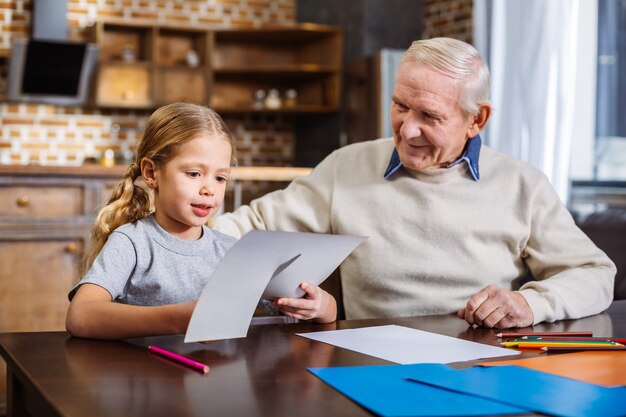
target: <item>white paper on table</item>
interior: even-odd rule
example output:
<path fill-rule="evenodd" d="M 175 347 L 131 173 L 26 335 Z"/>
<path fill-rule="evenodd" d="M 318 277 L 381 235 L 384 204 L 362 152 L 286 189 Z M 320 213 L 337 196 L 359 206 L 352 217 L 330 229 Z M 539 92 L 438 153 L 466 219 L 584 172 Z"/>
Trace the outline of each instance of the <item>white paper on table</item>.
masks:
<path fill-rule="evenodd" d="M 253 230 L 244 235 L 226 254 L 212 273 L 195 306 L 185 337 L 185 342 L 192 342 L 245 337 L 256 306 L 261 298 L 299 297 L 305 294 L 298 286 L 305 281 L 313 285 L 318 285 L 328 277 L 337 267 L 365 238 L 352 236 L 308 233 L 261 231 Z"/>
<path fill-rule="evenodd" d="M 396 325 L 380 326 L 306 333 L 301 333 L 297 335 L 396 363 L 403 364 L 426 363 L 448 363 L 481 359 L 519 354 L 519 351 L 482 344 L 452 337 Z"/>

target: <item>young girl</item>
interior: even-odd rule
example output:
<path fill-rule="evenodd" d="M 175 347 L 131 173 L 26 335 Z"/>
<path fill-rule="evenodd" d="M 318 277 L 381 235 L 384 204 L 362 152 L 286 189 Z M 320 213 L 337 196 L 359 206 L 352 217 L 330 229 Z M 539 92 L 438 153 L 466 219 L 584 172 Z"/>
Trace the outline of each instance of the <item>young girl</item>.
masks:
<path fill-rule="evenodd" d="M 100 212 L 92 232 L 91 245 L 86 255 L 87 273 L 68 296 L 71 301 L 66 320 L 67 331 L 74 336 L 106 339 L 184 333 L 188 325 L 196 300 L 215 266 L 236 240 L 209 228 L 205 224 L 218 210 L 223 200 L 230 169 L 237 161 L 231 134 L 219 115 L 207 107 L 184 103 L 174 103 L 157 109 L 148 120 L 143 137 L 138 146 L 136 161 L 129 166 L 123 181 L 116 186 L 108 203 Z M 283 314 L 299 319 L 313 319 L 320 322 L 330 322 L 336 320 L 336 302 L 332 296 L 318 287 L 304 283 L 300 286 L 306 293 L 302 299 L 282 298 L 275 303 Z M 145 189 L 135 183 L 139 176 L 153 192 L 153 200 Z"/>

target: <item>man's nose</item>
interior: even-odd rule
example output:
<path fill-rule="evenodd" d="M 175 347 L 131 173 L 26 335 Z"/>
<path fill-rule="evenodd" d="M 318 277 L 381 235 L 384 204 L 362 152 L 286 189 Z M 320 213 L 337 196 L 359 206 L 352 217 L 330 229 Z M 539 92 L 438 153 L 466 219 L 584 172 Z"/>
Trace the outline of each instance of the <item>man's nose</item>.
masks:
<path fill-rule="evenodd" d="M 421 121 L 419 117 L 415 111 L 409 110 L 405 115 L 403 119 L 402 124 L 400 129 L 400 133 L 403 138 L 413 138 L 421 136 Z"/>

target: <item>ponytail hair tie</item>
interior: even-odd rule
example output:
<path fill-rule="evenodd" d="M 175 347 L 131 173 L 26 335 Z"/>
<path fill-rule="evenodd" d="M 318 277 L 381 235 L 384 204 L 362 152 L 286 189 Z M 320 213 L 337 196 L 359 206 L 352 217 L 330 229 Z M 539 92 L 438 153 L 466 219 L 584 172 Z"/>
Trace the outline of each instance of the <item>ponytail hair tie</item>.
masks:
<path fill-rule="evenodd" d="M 126 172 L 126 176 L 129 177 L 134 180 L 135 179 L 140 175 L 140 168 L 138 164 L 133 162 L 129 166 Z"/>

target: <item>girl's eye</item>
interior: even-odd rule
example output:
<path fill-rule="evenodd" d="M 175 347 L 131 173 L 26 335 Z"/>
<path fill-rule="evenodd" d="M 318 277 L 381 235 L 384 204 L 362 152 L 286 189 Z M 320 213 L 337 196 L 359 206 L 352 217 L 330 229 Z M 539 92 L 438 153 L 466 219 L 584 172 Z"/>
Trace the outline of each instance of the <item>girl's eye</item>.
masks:
<path fill-rule="evenodd" d="M 221 177 L 217 177 L 217 181 L 220 183 L 223 183 L 227 181 L 227 178 L 225 177 L 219 176 Z"/>
<path fill-rule="evenodd" d="M 201 174 L 198 172 L 190 171 L 192 172 L 188 172 L 187 175 L 192 178 L 196 178 L 200 177 Z"/>

